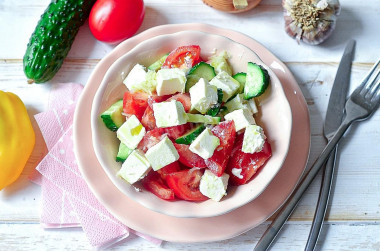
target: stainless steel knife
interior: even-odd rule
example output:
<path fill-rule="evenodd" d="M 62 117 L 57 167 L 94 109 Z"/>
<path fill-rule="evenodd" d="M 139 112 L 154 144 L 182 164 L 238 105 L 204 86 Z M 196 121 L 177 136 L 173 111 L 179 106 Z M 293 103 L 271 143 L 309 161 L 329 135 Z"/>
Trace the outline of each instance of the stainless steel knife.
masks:
<path fill-rule="evenodd" d="M 347 93 L 350 81 L 351 66 L 355 47 L 355 40 L 350 40 L 346 46 L 335 77 L 329 100 L 324 126 L 324 135 L 328 142 L 341 123 L 344 115 L 344 107 L 346 100 Z M 305 248 L 305 251 L 313 251 L 316 245 L 324 219 L 329 198 L 334 171 L 337 147 L 337 146 L 330 156 L 323 171 L 321 187 L 317 204 L 316 210 L 310 232 Z"/>

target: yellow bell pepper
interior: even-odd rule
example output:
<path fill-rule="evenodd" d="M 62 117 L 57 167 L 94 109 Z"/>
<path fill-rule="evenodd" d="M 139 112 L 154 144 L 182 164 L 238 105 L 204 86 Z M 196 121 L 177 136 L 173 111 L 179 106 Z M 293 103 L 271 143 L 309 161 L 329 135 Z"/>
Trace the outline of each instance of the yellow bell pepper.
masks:
<path fill-rule="evenodd" d="M 9 92 L 4 92 L 0 90 L 0 190 L 14 182 L 20 175 L 25 166 L 28 159 L 31 154 L 35 144 L 35 134 L 29 117 L 25 105 L 17 95 Z"/>

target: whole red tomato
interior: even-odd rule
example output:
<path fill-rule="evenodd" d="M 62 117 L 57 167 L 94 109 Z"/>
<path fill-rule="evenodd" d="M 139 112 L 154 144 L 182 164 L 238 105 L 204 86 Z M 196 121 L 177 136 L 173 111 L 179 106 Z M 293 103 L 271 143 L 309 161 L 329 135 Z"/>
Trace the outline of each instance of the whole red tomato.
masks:
<path fill-rule="evenodd" d="M 141 25 L 144 18 L 145 10 L 143 0 L 97 0 L 92 9 L 89 18 L 89 26 L 92 33 L 98 40 L 109 43 L 117 43 L 134 35 Z"/>

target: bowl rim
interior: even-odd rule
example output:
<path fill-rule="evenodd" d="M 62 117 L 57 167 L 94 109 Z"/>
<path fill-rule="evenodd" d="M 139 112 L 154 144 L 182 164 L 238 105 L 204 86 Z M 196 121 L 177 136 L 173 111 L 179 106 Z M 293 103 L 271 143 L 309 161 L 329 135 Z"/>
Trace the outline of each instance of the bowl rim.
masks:
<path fill-rule="evenodd" d="M 229 212 L 250 202 L 259 196 L 263 192 L 273 179 L 281 168 L 285 160 L 288 153 L 291 135 L 292 122 L 292 113 L 289 102 L 284 92 L 281 82 L 270 68 L 258 57 L 256 53 L 246 46 L 227 37 L 215 34 L 211 34 L 201 31 L 192 30 L 192 31 L 187 30 L 158 36 L 151 38 L 140 43 L 132 49 L 120 57 L 108 68 L 94 97 L 91 110 L 91 125 L 93 145 L 96 157 L 103 169 L 116 187 L 125 195 L 147 208 L 156 212 L 176 217 L 187 218 L 210 217 L 221 215 Z M 241 47 L 250 52 L 257 62 L 267 69 L 271 79 L 271 86 L 273 82 L 277 83 L 278 90 L 280 91 L 285 105 L 283 108 L 286 112 L 289 123 L 288 124 L 286 139 L 286 152 L 284 152 L 277 169 L 273 173 L 259 192 L 235 206 L 224 207 L 225 205 L 221 206 L 225 208 L 224 210 L 219 210 L 216 212 L 205 210 L 189 210 L 185 212 L 172 209 L 168 211 L 167 209 L 171 207 L 158 207 L 156 203 L 152 203 L 152 201 L 141 200 L 138 195 L 134 195 L 137 189 L 126 191 L 123 186 L 120 185 L 120 180 L 134 189 L 134 186 L 121 179 L 114 174 L 103 160 L 97 143 L 99 142 L 97 136 L 99 133 L 97 125 L 99 122 L 99 110 L 104 93 L 108 86 L 109 79 L 110 81 L 115 73 L 115 71 L 125 59 L 132 55 L 148 44 L 153 43 L 158 40 L 164 39 L 174 38 L 178 36 L 188 35 L 191 34 L 197 34 L 203 36 L 217 37 L 218 39 L 222 39 Z M 160 203 L 173 205 L 173 201 L 166 201 L 155 197 Z M 198 205 L 203 203 L 180 201 L 190 205 Z M 211 202 L 222 205 L 223 200 L 220 202 Z"/>

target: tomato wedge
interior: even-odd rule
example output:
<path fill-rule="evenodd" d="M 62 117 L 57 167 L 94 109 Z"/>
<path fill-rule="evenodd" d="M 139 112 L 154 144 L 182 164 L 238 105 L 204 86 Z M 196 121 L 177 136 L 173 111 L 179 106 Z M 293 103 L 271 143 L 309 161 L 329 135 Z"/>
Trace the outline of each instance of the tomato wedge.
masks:
<path fill-rule="evenodd" d="M 160 175 L 163 180 L 166 180 L 166 176 L 171 173 L 180 171 L 181 169 L 181 167 L 178 161 L 176 161 L 156 171 L 160 174 Z"/>
<path fill-rule="evenodd" d="M 166 135 L 165 130 L 164 132 L 163 128 L 156 128 L 152 130 L 147 132 L 142 139 L 136 148 L 146 153 L 148 149 L 152 147 L 161 141 Z"/>
<path fill-rule="evenodd" d="M 148 106 L 145 111 L 142 117 L 141 122 L 143 126 L 144 126 L 146 130 L 154 130 L 152 129 L 156 128 L 156 121 L 154 115 L 153 109 L 149 106 Z"/>
<path fill-rule="evenodd" d="M 194 167 L 203 168 L 207 167 L 205 162 L 203 158 L 196 154 L 190 151 L 189 146 L 190 145 L 178 144 L 173 142 L 174 145 L 180 157 L 179 158 L 179 162 L 188 167 L 192 168 Z"/>
<path fill-rule="evenodd" d="M 174 191 L 166 185 L 164 181 L 161 177 L 160 174 L 154 171 L 150 171 L 146 177 L 142 180 L 142 184 L 146 190 L 150 191 L 158 197 L 165 200 L 174 200 L 175 196 Z"/>
<path fill-rule="evenodd" d="M 213 154 L 211 158 L 204 160 L 207 166 L 214 174 L 218 176 L 222 176 L 226 167 L 233 148 L 236 134 L 234 122 L 232 121 L 224 121 L 216 126 L 212 129 L 212 133 L 220 139 L 220 145 L 216 149 Z"/>
<path fill-rule="evenodd" d="M 194 66 L 197 61 L 199 60 L 200 54 L 200 47 L 197 45 L 190 45 L 188 46 L 181 46 L 170 52 L 163 65 L 162 68 L 174 68 L 189 69 Z"/>
<path fill-rule="evenodd" d="M 123 101 L 123 112 L 130 115 L 136 115 L 136 116 L 140 121 L 148 105 L 148 102 L 149 94 L 142 92 L 136 92 L 132 93 L 128 91 L 127 90 L 124 94 Z"/>
<path fill-rule="evenodd" d="M 246 184 L 252 177 L 257 171 L 260 167 L 264 165 L 267 160 L 271 157 L 271 149 L 270 144 L 266 141 L 264 145 L 263 150 L 259 152 L 251 154 L 242 152 L 241 150 L 243 142 L 243 138 L 244 134 L 240 134 L 237 138 L 236 142 L 232 151 L 232 156 L 229 161 L 226 169 L 226 173 L 230 174 L 230 179 L 231 183 L 235 185 L 239 185 Z M 235 168 L 241 173 L 236 177 L 232 171 Z"/>
<path fill-rule="evenodd" d="M 203 171 L 197 168 L 190 169 L 172 173 L 167 175 L 166 180 L 168 185 L 174 192 L 174 193 L 178 198 L 190 201 L 201 201 L 208 200 L 208 197 L 205 196 L 200 192 L 199 187 L 200 181 L 203 174 Z"/>
<path fill-rule="evenodd" d="M 166 100 L 167 101 L 175 100 L 181 102 L 184 108 L 185 112 L 189 112 L 189 111 L 191 108 L 191 101 L 190 94 L 188 93 L 178 93 L 174 95 Z"/>

